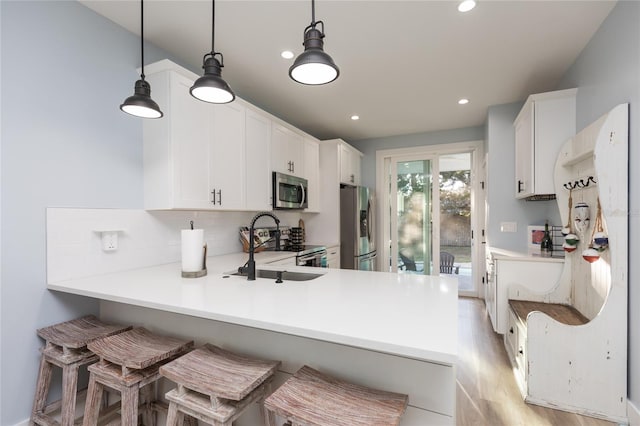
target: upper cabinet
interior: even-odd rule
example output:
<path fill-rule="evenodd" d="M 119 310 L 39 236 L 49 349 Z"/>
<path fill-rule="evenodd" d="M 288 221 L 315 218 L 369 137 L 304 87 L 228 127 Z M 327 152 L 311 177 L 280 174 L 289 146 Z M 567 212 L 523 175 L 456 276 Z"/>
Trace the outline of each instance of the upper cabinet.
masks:
<path fill-rule="evenodd" d="M 290 128 L 275 122 L 272 124 L 271 147 L 271 162 L 273 170 L 281 173 L 303 177 L 304 175 L 304 136 Z"/>
<path fill-rule="evenodd" d="M 339 150 L 340 172 L 340 182 L 344 184 L 356 186 L 361 184 L 361 159 L 362 155 L 359 151 L 342 141 L 338 144 Z"/>
<path fill-rule="evenodd" d="M 527 199 L 555 199 L 555 191 L 553 181 L 553 172 L 557 156 L 563 143 L 575 134 L 576 113 L 575 100 L 577 88 L 531 95 L 514 121 L 515 135 L 515 182 L 516 198 Z"/>
<path fill-rule="evenodd" d="M 308 182 L 308 206 L 306 210 L 308 212 L 320 212 L 320 180 L 319 159 L 320 155 L 319 150 L 319 144 L 316 139 L 309 137 L 304 137 L 304 178 L 306 178 Z"/>
<path fill-rule="evenodd" d="M 245 148 L 246 162 L 246 179 L 245 183 L 246 193 L 246 207 L 248 210 L 263 211 L 272 209 L 271 168 L 269 160 L 270 156 L 271 136 L 271 127 L 272 123 L 269 117 L 265 114 L 253 108 L 248 107 L 246 111 L 245 140 L 246 144 Z"/>
<path fill-rule="evenodd" d="M 303 177 L 309 179 L 309 211 L 319 211 L 319 157 L 317 141 L 311 137 L 239 98 L 232 103 L 219 105 L 202 102 L 192 97 L 188 91 L 198 76 L 168 60 L 164 60 L 145 67 L 146 77 L 153 89 L 153 98 L 159 103 L 165 114 L 160 120 L 143 120 L 144 160 L 144 209 L 153 210 L 179 209 L 188 210 L 239 210 L 260 211 L 272 209 L 271 170 Z"/>

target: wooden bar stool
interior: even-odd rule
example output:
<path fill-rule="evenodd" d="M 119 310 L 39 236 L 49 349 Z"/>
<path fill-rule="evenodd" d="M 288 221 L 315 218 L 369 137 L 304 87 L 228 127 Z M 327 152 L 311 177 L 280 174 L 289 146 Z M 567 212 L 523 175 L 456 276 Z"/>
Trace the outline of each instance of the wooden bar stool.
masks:
<path fill-rule="evenodd" d="M 78 392 L 77 387 L 79 367 L 98 361 L 98 357 L 87 349 L 87 344 L 94 340 L 123 332 L 132 327 L 126 326 L 107 324 L 100 321 L 94 316 L 90 315 L 36 330 L 37 334 L 46 341 L 45 345 L 41 350 L 41 358 L 33 406 L 29 425 L 49 425 L 56 424 L 64 426 L 73 426 L 75 419 L 75 411 Z M 46 405 L 54 366 L 62 368 L 62 396 L 61 400 Z M 51 413 L 60 409 L 60 422 L 55 421 Z"/>
<path fill-rule="evenodd" d="M 89 366 L 90 375 L 83 426 L 96 426 L 100 412 L 100 402 L 104 386 L 121 393 L 121 425 L 126 426 L 138 426 L 138 411 L 142 412 L 144 425 L 155 425 L 155 411 L 161 406 L 156 399 L 156 384 L 160 377 L 158 370 L 160 366 L 185 353 L 193 347 L 193 342 L 154 334 L 143 328 L 135 328 L 126 332 L 89 343 L 88 348 L 101 358 L 98 363 Z"/>
<path fill-rule="evenodd" d="M 160 374 L 176 383 L 179 387 L 168 392 L 165 397 L 169 400 L 169 409 L 167 419 L 167 426 L 175 426 L 183 423 L 185 414 L 204 422 L 216 426 L 231 426 L 233 421 L 240 416 L 253 401 L 261 402 L 269 391 L 272 377 L 281 363 L 277 361 L 266 361 L 242 356 L 222 349 L 210 344 L 205 345 L 161 367 Z"/>
<path fill-rule="evenodd" d="M 398 425 L 408 403 L 407 395 L 368 388 L 342 381 L 322 373 L 305 365 L 299 370 L 279 388 L 265 400 L 264 404 L 268 426 L 275 426 L 275 415 L 285 418 L 289 425 L 330 426 L 385 426 Z"/>

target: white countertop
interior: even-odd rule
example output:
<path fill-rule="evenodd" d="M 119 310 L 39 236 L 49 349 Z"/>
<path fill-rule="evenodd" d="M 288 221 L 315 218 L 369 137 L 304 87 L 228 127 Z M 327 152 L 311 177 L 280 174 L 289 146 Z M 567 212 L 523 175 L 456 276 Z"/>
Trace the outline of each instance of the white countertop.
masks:
<path fill-rule="evenodd" d="M 527 261 L 536 262 L 559 263 L 564 263 L 564 257 L 544 257 L 539 254 L 535 254 L 523 252 L 519 252 L 492 247 L 487 247 L 488 251 L 494 259 L 505 260 Z"/>
<path fill-rule="evenodd" d="M 234 271 L 247 260 L 248 254 L 239 253 L 207 258 L 208 276 L 192 279 L 181 278 L 181 263 L 175 263 L 66 281 L 48 283 L 48 289 L 106 300 L 215 320 L 367 349 L 401 356 L 451 365 L 457 361 L 457 282 L 454 278 L 430 276 L 302 267 L 286 268 L 290 271 L 319 272 L 325 275 L 313 280 L 275 284 L 274 280 L 260 278 L 252 282 L 238 276 L 223 278 L 225 272 Z M 292 255 L 285 252 L 263 252 L 256 254 L 257 266 Z M 264 269 L 282 269 L 275 266 L 265 266 Z"/>

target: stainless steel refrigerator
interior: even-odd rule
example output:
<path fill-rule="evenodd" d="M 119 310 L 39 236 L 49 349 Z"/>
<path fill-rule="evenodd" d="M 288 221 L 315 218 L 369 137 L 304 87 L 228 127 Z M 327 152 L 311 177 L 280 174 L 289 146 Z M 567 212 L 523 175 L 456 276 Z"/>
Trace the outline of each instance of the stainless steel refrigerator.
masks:
<path fill-rule="evenodd" d="M 341 268 L 346 269 L 352 269 L 373 271 L 377 270 L 376 263 L 375 206 L 375 201 L 373 191 L 366 187 L 355 187 L 345 186 L 340 189 L 340 205 L 341 255 Z"/>

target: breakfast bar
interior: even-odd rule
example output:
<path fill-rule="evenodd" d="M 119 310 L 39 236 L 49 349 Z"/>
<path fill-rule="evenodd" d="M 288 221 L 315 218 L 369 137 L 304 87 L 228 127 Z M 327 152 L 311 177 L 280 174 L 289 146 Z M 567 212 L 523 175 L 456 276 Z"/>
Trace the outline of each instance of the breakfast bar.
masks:
<path fill-rule="evenodd" d="M 200 278 L 181 278 L 179 262 L 120 272 L 48 283 L 48 289 L 100 299 L 100 319 L 142 326 L 171 335 L 193 338 L 197 345 L 210 343 L 249 355 L 283 361 L 274 381 L 275 389 L 301 367 L 307 365 L 358 384 L 409 395 L 409 405 L 401 425 L 455 424 L 455 392 L 457 348 L 457 288 L 455 280 L 445 277 L 288 266 L 287 271 L 319 274 L 311 280 L 276 283 L 274 279 L 258 278 L 253 282 L 231 273 L 246 261 L 246 253 L 208 257 L 208 274 Z M 282 270 L 282 266 L 268 265 L 278 259 L 278 252 L 257 253 L 258 269 Z M 237 425 L 256 425 L 259 420 L 259 412 L 256 408 L 237 420 Z"/>

